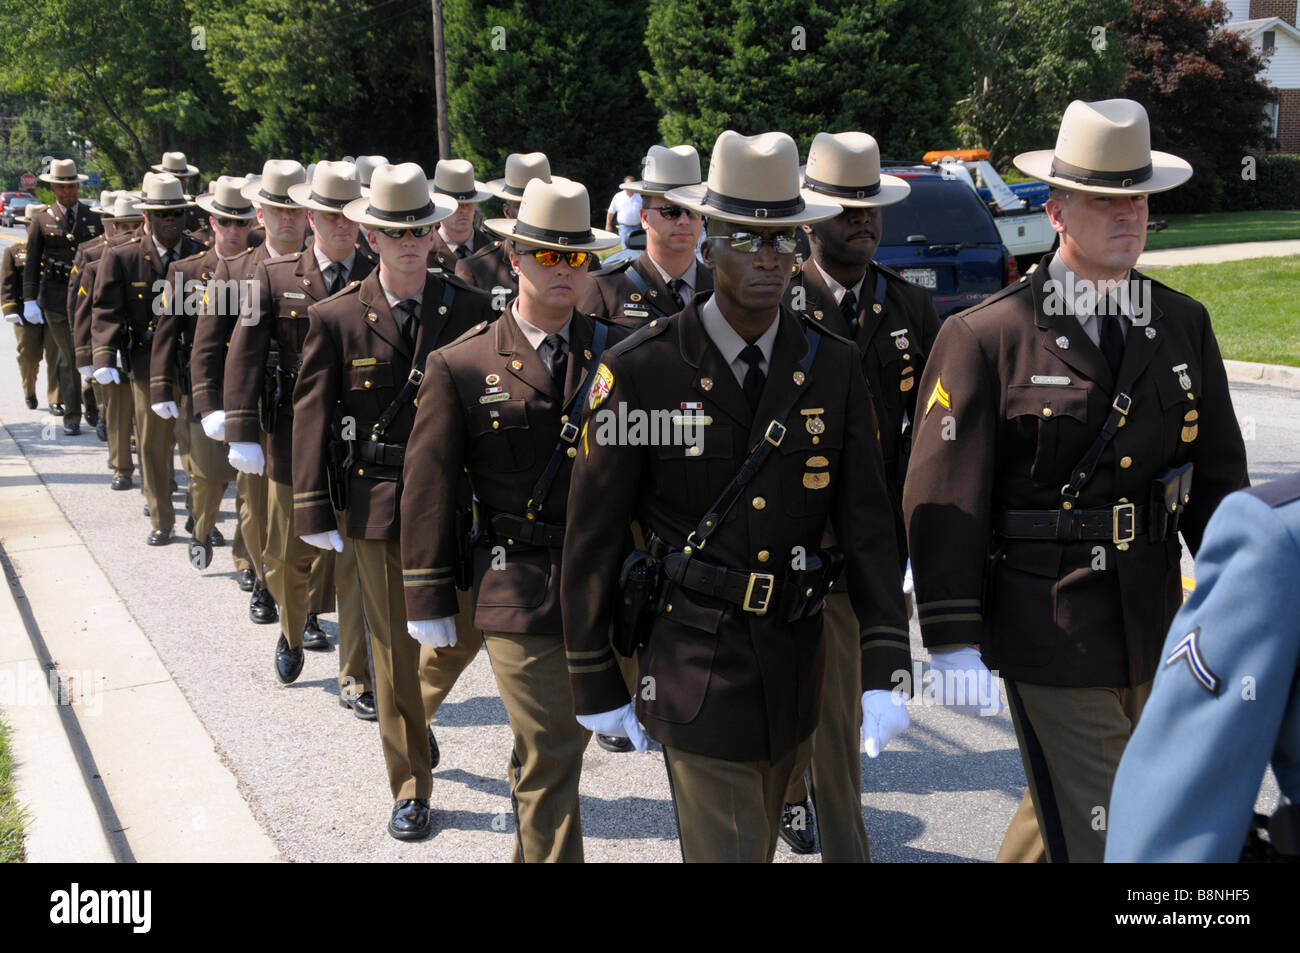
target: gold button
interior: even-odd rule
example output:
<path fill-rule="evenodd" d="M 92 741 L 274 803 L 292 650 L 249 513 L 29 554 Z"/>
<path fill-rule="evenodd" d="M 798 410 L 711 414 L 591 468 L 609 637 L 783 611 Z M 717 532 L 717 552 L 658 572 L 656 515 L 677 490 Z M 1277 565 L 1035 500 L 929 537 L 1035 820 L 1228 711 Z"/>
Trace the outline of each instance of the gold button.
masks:
<path fill-rule="evenodd" d="M 576 448 L 570 446 L 567 450 L 567 454 L 569 458 L 575 458 L 577 454 Z"/>
<path fill-rule="evenodd" d="M 764 498 L 760 496 L 758 496 L 752 499 L 752 505 L 755 510 L 762 510 L 766 507 L 766 502 Z"/>
<path fill-rule="evenodd" d="M 812 442 L 815 446 L 816 445 L 820 443 L 820 437 L 816 436 L 812 436 Z"/>
<path fill-rule="evenodd" d="M 1118 427 L 1122 427 L 1126 425 L 1126 418 L 1122 417 L 1121 418 L 1118 423 Z"/>
<path fill-rule="evenodd" d="M 372 387 L 372 381 L 368 379 L 363 382 L 364 388 L 368 389 Z"/>
<path fill-rule="evenodd" d="M 1122 542 L 1115 545 L 1119 551 L 1128 551 L 1130 547 L 1129 543 Z"/>
<path fill-rule="evenodd" d="M 290 316 L 296 318 L 297 314 L 296 310 L 291 310 Z"/>
<path fill-rule="evenodd" d="M 1052 417 L 1052 411 L 1050 407 L 1044 407 L 1042 410 L 1042 415 L 1045 417 Z"/>
<path fill-rule="evenodd" d="M 565 424 L 569 422 L 569 417 L 566 415 L 562 415 L 561 420 L 561 424 Z"/>
<path fill-rule="evenodd" d="M 1073 507 L 1073 503 L 1066 501 L 1062 503 L 1062 509 L 1067 510 L 1071 510 Z"/>
<path fill-rule="evenodd" d="M 1126 469 L 1131 468 L 1133 461 L 1131 457 L 1126 455 L 1121 458 L 1120 463 L 1121 468 Z"/>
<path fill-rule="evenodd" d="M 770 552 L 766 550 L 762 550 L 758 552 L 757 557 L 758 561 L 762 563 L 767 563 L 770 559 Z"/>
<path fill-rule="evenodd" d="M 359 476 L 364 476 L 364 469 L 359 468 L 357 472 Z"/>
<path fill-rule="evenodd" d="M 672 604 L 667 604 L 665 610 L 667 613 L 671 613 L 673 609 L 673 608 Z"/>
<path fill-rule="evenodd" d="M 492 423 L 492 427 L 494 430 L 499 429 L 500 425 L 499 421 L 494 420 Z"/>

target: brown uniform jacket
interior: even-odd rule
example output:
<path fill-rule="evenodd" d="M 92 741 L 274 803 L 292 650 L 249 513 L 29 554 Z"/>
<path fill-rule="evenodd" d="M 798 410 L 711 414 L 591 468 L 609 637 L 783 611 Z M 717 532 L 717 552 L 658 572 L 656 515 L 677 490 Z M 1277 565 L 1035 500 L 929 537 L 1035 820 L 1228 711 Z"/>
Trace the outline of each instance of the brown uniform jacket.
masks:
<path fill-rule="evenodd" d="M 257 266 L 269 256 L 269 247 L 263 242 L 228 260 L 219 261 L 213 276 L 203 312 L 196 323 L 191 360 L 191 382 L 194 413 L 200 417 L 223 408 L 223 392 L 226 358 L 231 337 L 238 319 L 240 292 L 236 291 L 241 282 L 250 282 L 255 278 Z"/>
<path fill-rule="evenodd" d="M 196 326 L 203 309 L 207 283 L 214 275 L 220 260 L 216 250 L 210 248 L 190 257 L 173 262 L 166 276 L 165 307 L 158 319 L 151 356 L 150 387 L 150 403 L 177 402 L 182 412 L 182 419 L 191 419 L 192 405 L 188 380 Z"/>
<path fill-rule="evenodd" d="M 928 645 L 979 643 L 987 666 L 1012 679 L 1048 685 L 1132 686 L 1153 678 L 1166 631 L 1181 602 L 1180 544 L 1177 537 L 1154 543 L 1145 531 L 1121 547 L 1113 541 L 1001 541 L 993 533 L 1005 509 L 1060 511 L 1062 489 L 1094 441 L 1111 409 L 1117 385 L 1104 358 L 1072 313 L 1049 315 L 1044 306 L 1048 256 L 1031 276 L 971 309 L 946 319 L 920 384 L 916 435 L 904 500 L 923 641 Z M 1211 512 L 1226 494 L 1247 484 L 1246 458 L 1222 359 L 1203 305 L 1135 272 L 1151 288 L 1151 324 L 1129 327 L 1119 378 L 1130 381 L 1131 409 L 1072 509 L 1107 510 L 1124 500 L 1145 507 L 1155 479 L 1174 465 L 1194 463 L 1193 487 L 1180 529 L 1194 555 Z M 994 552 L 990 596 L 985 600 L 986 565 Z"/>
<path fill-rule="evenodd" d="M 455 275 L 463 281 L 492 295 L 494 302 L 502 307 L 518 294 L 518 279 L 511 267 L 504 241 L 498 239 L 479 249 L 468 257 L 457 261 L 454 267 Z M 497 289 L 507 289 L 503 296 Z"/>
<path fill-rule="evenodd" d="M 91 333 L 94 368 L 116 367 L 116 352 L 125 342 L 123 332 L 128 323 L 135 330 L 137 343 L 130 356 L 130 377 L 134 380 L 148 380 L 150 375 L 151 337 L 162 308 L 162 290 L 166 273 L 152 237 L 142 231 L 120 244 L 110 244 L 98 266 L 92 306 Z M 192 239 L 182 236 L 179 243 L 179 259 L 195 254 L 200 248 Z"/>
<path fill-rule="evenodd" d="M 456 591 L 449 573 L 455 557 L 454 510 L 459 484 L 466 470 L 485 523 L 492 513 L 524 515 L 536 484 L 559 445 L 563 417 L 598 358 L 591 351 L 597 320 L 575 311 L 571 319 L 566 379 L 562 389 L 550 376 L 509 309 L 494 324 L 477 326 L 466 336 L 429 356 L 403 473 L 403 565 L 408 619 L 446 618 L 457 613 Z M 475 627 L 490 631 L 558 635 L 563 631 L 560 609 L 560 549 L 556 547 L 509 547 L 504 568 L 491 569 L 491 546 L 508 544 L 506 537 L 485 539 L 475 550 Z M 545 524 L 564 525 L 571 465 L 566 454 L 536 517 Z M 606 347 L 626 336 L 626 330 L 606 325 Z"/>
<path fill-rule="evenodd" d="M 308 330 L 308 308 L 328 297 L 326 281 L 311 246 L 296 255 L 260 262 L 255 277 L 257 294 L 247 303 L 230 340 L 223 387 L 227 442 L 257 442 L 263 439 L 258 407 L 263 395 L 270 352 L 277 352 L 276 364 L 285 374 L 296 375 Z M 266 474 L 271 479 L 284 484 L 292 484 L 292 389 L 283 398 L 274 432 L 270 435 Z M 375 267 L 376 255 L 357 249 L 348 278 L 349 284 L 359 284 Z"/>
<path fill-rule="evenodd" d="M 594 274 L 588 290 L 579 303 L 579 309 L 587 313 L 608 318 L 611 322 L 635 329 L 647 324 L 653 319 L 666 317 L 678 311 L 671 291 L 656 267 L 648 260 L 648 253 L 644 253 L 633 261 L 623 262 L 608 269 L 602 269 Z M 697 264 L 695 293 L 711 293 L 713 289 L 712 272 L 702 264 Z M 633 271 L 640 279 L 640 288 L 628 273 Z"/>
<path fill-rule="evenodd" d="M 429 256 L 428 267 L 434 273 L 456 274 L 456 267 L 461 260 L 442 237 L 441 233 L 434 229 L 434 244 Z M 474 228 L 468 243 L 467 257 L 496 241 L 495 237 L 481 228 Z"/>
<path fill-rule="evenodd" d="M 423 294 L 415 353 L 411 353 L 391 312 L 376 269 L 360 283 L 309 308 L 309 327 L 302 356 L 302 367 L 294 393 L 293 448 L 294 521 L 297 534 L 308 535 L 338 528 L 328 493 L 326 460 L 331 424 L 341 420 L 358 442 L 370 440 L 373 425 L 397 398 L 412 369 L 423 369 L 430 351 L 451 342 L 479 322 L 496 318 L 489 296 L 453 278 L 428 274 Z M 400 534 L 401 464 L 381 466 L 355 462 L 349 472 L 349 504 L 346 535 L 356 538 L 397 540 Z M 400 405 L 380 443 L 405 445 L 416 417 L 413 399 Z"/>
<path fill-rule="evenodd" d="M 608 396 L 584 417 L 584 431 L 571 484 L 562 587 L 566 645 L 577 712 L 583 714 L 611 710 L 629 701 L 608 640 L 611 615 L 620 601 L 618 581 L 627 527 L 634 520 L 678 551 L 787 401 L 797 395 L 784 436 L 697 558 L 710 565 L 776 576 L 779 588 L 794 558 L 817 551 L 829 526 L 845 544 L 845 584 L 860 623 L 863 689 L 894 687 L 893 672 L 909 668 L 908 639 L 896 545 L 872 407 L 853 344 L 784 309 L 757 415 L 752 414 L 739 385 L 700 321 L 698 310 L 708 296 L 698 294 L 683 312 L 640 329 L 605 355 Z M 668 599 L 673 609 L 658 616 L 640 660 L 642 677 L 654 690 L 638 693 L 638 712 L 650 735 L 664 744 L 718 758 L 746 761 L 781 759 L 812 732 L 819 715 L 825 657 L 820 615 L 787 624 L 773 613 L 761 616 L 720 600 L 673 587 Z M 680 415 L 687 408 L 709 419 L 697 453 L 682 445 L 635 445 L 601 436 L 601 410 L 615 415 L 658 410 Z M 809 352 L 809 334 L 818 338 L 818 349 L 806 377 L 799 364 Z"/>
<path fill-rule="evenodd" d="M 102 234 L 103 228 L 100 217 L 85 204 L 79 201 L 76 206 L 76 215 L 73 230 L 69 233 L 61 216 L 56 217 L 54 206 L 40 212 L 27 228 L 28 257 L 25 265 L 23 281 L 23 299 L 36 299 L 43 311 L 62 313 L 67 306 L 68 287 L 76 250 L 81 243 Z"/>
<path fill-rule="evenodd" d="M 68 314 L 71 325 L 76 365 L 80 367 L 93 366 L 93 351 L 91 329 L 94 292 L 99 263 L 109 246 L 129 241 L 132 236 L 126 232 L 109 237 L 105 236 L 82 244 L 78 247 L 68 291 Z"/>
<path fill-rule="evenodd" d="M 7 315 L 12 313 L 21 315 L 24 309 L 23 288 L 23 271 L 26 259 L 26 241 L 21 241 L 6 246 L 0 263 L 0 313 Z"/>

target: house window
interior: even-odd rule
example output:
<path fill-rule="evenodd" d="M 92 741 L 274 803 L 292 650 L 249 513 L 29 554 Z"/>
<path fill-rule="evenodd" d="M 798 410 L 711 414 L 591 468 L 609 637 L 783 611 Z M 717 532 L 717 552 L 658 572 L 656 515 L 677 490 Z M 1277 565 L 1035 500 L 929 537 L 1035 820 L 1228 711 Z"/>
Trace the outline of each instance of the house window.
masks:
<path fill-rule="evenodd" d="M 1265 111 L 1268 118 L 1270 129 L 1270 134 L 1272 138 L 1277 139 L 1279 133 L 1280 103 L 1274 102 L 1265 106 Z"/>
<path fill-rule="evenodd" d="M 1261 51 L 1266 53 L 1274 49 L 1275 45 L 1275 31 L 1269 30 L 1262 33 Z"/>

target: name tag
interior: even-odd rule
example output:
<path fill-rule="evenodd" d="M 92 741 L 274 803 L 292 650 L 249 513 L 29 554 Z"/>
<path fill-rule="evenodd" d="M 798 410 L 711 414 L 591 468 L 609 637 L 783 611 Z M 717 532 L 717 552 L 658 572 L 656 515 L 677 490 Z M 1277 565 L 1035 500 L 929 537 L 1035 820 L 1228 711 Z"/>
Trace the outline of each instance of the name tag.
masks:
<path fill-rule="evenodd" d="M 624 314 L 628 316 L 643 318 L 644 317 L 648 317 L 649 312 L 645 310 L 629 308 L 624 308 Z"/>
<path fill-rule="evenodd" d="M 670 417 L 672 424 L 679 426 L 704 426 L 711 425 L 713 421 L 711 416 L 699 415 L 684 415 L 675 415 Z"/>
<path fill-rule="evenodd" d="M 286 292 L 281 293 L 283 298 L 292 299 L 304 299 L 307 297 L 305 293 L 291 292 Z"/>
<path fill-rule="evenodd" d="M 353 359 L 351 362 L 351 366 L 355 367 L 368 366 L 378 364 L 377 359 L 373 358 L 363 358 L 361 359 Z"/>
<path fill-rule="evenodd" d="M 1031 377 L 1031 383 L 1041 385 L 1066 386 L 1071 384 L 1071 379 L 1066 376 L 1043 376 L 1035 375 Z"/>
<path fill-rule="evenodd" d="M 480 404 L 487 404 L 502 401 L 509 400 L 512 396 L 507 392 L 486 395 L 479 398 Z"/>
<path fill-rule="evenodd" d="M 131 282 L 131 287 L 147 287 L 149 283 L 140 281 L 138 282 Z"/>

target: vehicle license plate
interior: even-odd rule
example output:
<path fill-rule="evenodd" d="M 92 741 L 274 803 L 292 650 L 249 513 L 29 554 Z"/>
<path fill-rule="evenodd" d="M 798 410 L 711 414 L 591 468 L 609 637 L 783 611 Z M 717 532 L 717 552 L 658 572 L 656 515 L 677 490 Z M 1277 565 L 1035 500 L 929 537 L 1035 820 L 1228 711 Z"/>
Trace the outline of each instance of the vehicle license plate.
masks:
<path fill-rule="evenodd" d="M 936 270 L 930 268 L 905 268 L 900 271 L 901 276 L 906 280 L 927 289 L 933 290 L 937 288 Z"/>

